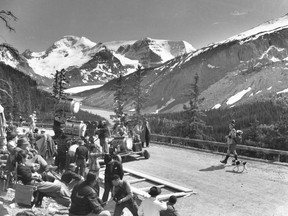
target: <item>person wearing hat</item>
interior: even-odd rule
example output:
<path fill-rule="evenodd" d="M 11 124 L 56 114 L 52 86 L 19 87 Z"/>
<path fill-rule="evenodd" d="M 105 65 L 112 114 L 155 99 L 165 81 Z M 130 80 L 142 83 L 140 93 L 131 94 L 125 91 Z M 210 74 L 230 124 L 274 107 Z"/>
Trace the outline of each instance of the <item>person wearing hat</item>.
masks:
<path fill-rule="evenodd" d="M 70 185 L 70 183 L 72 183 L 73 180 L 73 183 L 76 183 L 82 179 L 84 180 L 84 178 L 78 174 L 76 173 L 75 172 L 76 168 L 76 164 L 72 163 L 70 163 L 67 170 L 63 173 L 61 177 L 61 181 L 65 183 L 66 185 Z M 72 184 L 71 187 L 72 188 L 73 188 Z"/>
<path fill-rule="evenodd" d="M 37 151 L 29 147 L 31 146 L 26 136 L 22 136 L 24 137 L 20 137 L 17 142 L 17 146 L 15 149 L 15 150 L 17 154 L 20 150 L 24 150 L 27 153 L 28 157 L 26 161 L 26 165 L 32 167 L 37 167 L 41 169 L 37 171 L 40 172 L 54 170 L 57 168 L 56 166 L 48 165 L 47 161 L 40 155 L 37 152 Z M 37 165 L 38 163 L 38 166 L 34 166 Z"/>
<path fill-rule="evenodd" d="M 60 133 L 58 134 L 57 135 L 57 139 L 56 137 L 55 142 L 57 145 L 57 154 L 55 160 L 55 165 L 59 166 L 58 167 L 57 171 L 59 172 L 57 173 L 63 173 L 66 167 L 67 154 L 69 147 L 68 138 L 62 130 L 58 132 Z"/>
<path fill-rule="evenodd" d="M 160 216 L 160 212 L 161 210 L 165 210 L 167 209 L 167 205 L 164 203 L 160 202 L 157 198 L 157 196 L 161 193 L 161 189 L 155 186 L 154 186 L 150 188 L 149 193 L 151 197 L 148 198 L 142 201 L 142 202 L 138 209 L 138 215 L 141 216 Z"/>
<path fill-rule="evenodd" d="M 227 152 L 225 159 L 220 161 L 221 163 L 226 164 L 228 159 L 229 158 L 231 153 L 233 153 L 236 161 L 238 158 L 236 150 L 236 144 L 235 140 L 236 136 L 235 121 L 236 120 L 232 120 L 229 125 L 229 134 L 224 138 L 226 138 L 228 147 Z"/>
<path fill-rule="evenodd" d="M 123 209 L 126 208 L 131 212 L 133 216 L 138 216 L 138 207 L 134 199 L 133 200 L 133 195 L 130 184 L 125 180 L 121 180 L 119 176 L 119 175 L 116 174 L 112 176 L 112 182 L 113 186 L 112 195 L 113 199 L 116 203 L 114 212 L 114 216 L 121 216 L 122 214 Z"/>
<path fill-rule="evenodd" d="M 62 201 L 61 204 L 68 206 L 70 205 L 70 196 L 71 194 L 67 187 L 62 183 L 51 176 L 50 176 L 46 174 L 40 174 L 36 172 L 33 172 L 29 166 L 28 167 L 26 161 L 27 163 L 28 156 L 25 150 L 21 150 L 17 153 L 16 157 L 16 161 L 18 164 L 17 168 L 17 172 L 19 179 L 20 180 L 21 180 L 24 185 L 32 185 L 37 186 L 37 191 L 41 192 L 42 194 L 53 198 L 57 203 L 58 201 L 60 204 L 60 200 L 66 200 L 65 205 Z"/>
<path fill-rule="evenodd" d="M 100 141 L 100 144 L 103 149 L 104 154 L 105 153 L 109 153 L 109 149 L 108 145 L 107 138 L 110 137 L 110 132 L 108 128 L 107 123 L 104 119 L 103 121 L 99 121 L 98 127 L 95 132 L 96 136 L 97 134 Z"/>
<path fill-rule="evenodd" d="M 85 181 L 81 182 L 74 186 L 71 197 L 71 205 L 69 211 L 69 216 L 80 216 L 78 215 L 85 216 L 111 216 L 111 215 L 109 211 L 103 209 L 102 203 L 97 194 L 94 188 L 95 184 L 97 184 L 98 176 L 98 174 L 93 172 L 88 172 Z"/>
<path fill-rule="evenodd" d="M 119 161 L 115 160 L 113 160 L 111 155 L 107 154 L 105 154 L 104 157 L 104 162 L 106 166 L 105 170 L 104 185 L 104 191 L 102 199 L 103 202 L 105 203 L 108 199 L 110 191 L 113 189 L 112 179 L 113 175 L 117 174 L 120 178 L 121 179 L 123 179 L 124 173 L 122 165 Z"/>
<path fill-rule="evenodd" d="M 15 155 L 15 148 L 17 147 L 17 143 L 18 137 L 16 132 L 12 132 L 8 135 L 7 136 L 7 149 L 11 155 Z"/>
<path fill-rule="evenodd" d="M 7 137 L 7 149 L 9 153 L 7 160 L 6 167 L 6 168 L 10 174 L 11 173 L 14 171 L 14 167 L 13 162 L 15 159 L 16 150 L 18 137 L 16 133 L 15 132 L 11 132 Z M 12 175 L 9 175 L 9 179 L 11 176 Z M 9 180 L 10 182 L 10 179 Z"/>
<path fill-rule="evenodd" d="M 88 167 L 89 171 L 94 171 L 96 172 L 100 170 L 100 164 L 98 158 L 98 157 L 102 156 L 102 146 L 101 148 L 100 144 L 92 143 L 90 147 Z"/>
<path fill-rule="evenodd" d="M 173 195 L 172 194 L 169 198 L 168 202 L 166 203 L 167 205 L 167 209 L 165 210 L 163 210 L 160 212 L 160 216 L 179 216 L 178 212 L 177 211 L 174 206 L 175 205 L 177 201 L 177 197 Z"/>
<path fill-rule="evenodd" d="M 144 142 L 146 143 L 146 147 L 149 147 L 150 142 L 151 130 L 149 123 L 146 118 L 143 120 L 142 131 L 140 135 L 141 143 L 142 143 L 142 147 L 144 147 Z"/>

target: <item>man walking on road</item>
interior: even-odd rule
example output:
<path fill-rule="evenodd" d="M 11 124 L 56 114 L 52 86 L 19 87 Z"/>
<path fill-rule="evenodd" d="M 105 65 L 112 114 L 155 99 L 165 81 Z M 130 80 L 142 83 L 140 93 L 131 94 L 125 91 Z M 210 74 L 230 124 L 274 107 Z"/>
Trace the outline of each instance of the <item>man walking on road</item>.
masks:
<path fill-rule="evenodd" d="M 220 161 L 221 163 L 226 164 L 228 159 L 229 158 L 231 153 L 233 153 L 236 161 L 237 159 L 236 144 L 235 140 L 236 136 L 235 121 L 236 120 L 232 120 L 230 124 L 229 123 L 229 128 L 230 132 L 229 132 L 228 136 L 226 136 L 228 146 L 227 153 L 225 159 Z"/>

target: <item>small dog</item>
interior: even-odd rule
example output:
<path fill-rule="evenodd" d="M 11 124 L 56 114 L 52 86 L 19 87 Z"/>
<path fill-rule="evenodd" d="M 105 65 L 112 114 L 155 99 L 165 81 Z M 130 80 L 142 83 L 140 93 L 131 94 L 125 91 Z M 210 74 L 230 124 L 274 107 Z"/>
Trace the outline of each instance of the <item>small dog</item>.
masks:
<path fill-rule="evenodd" d="M 243 169 L 241 172 L 244 172 L 246 170 L 248 173 L 247 162 L 245 161 L 237 160 L 233 160 L 232 163 L 232 165 L 234 165 L 233 171 L 239 172 L 239 169 L 242 165 Z"/>

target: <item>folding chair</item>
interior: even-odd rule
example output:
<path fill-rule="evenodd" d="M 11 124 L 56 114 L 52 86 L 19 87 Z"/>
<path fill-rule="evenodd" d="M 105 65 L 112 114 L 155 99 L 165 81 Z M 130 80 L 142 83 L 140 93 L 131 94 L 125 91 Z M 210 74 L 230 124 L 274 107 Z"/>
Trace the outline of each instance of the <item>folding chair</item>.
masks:
<path fill-rule="evenodd" d="M 32 206 L 34 198 L 33 195 L 36 190 L 37 190 L 37 187 L 32 185 L 23 185 L 21 181 L 18 180 L 19 175 L 18 177 L 17 170 L 18 164 L 16 161 L 15 170 L 15 203 L 30 206 Z"/>

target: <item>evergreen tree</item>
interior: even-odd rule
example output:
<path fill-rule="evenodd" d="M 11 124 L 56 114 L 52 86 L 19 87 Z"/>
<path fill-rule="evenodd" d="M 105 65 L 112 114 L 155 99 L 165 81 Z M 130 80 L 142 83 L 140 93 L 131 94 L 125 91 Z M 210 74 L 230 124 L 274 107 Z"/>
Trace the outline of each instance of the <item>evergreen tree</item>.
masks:
<path fill-rule="evenodd" d="M 113 106 L 115 115 L 110 115 L 111 119 L 118 119 L 121 121 L 125 121 L 124 116 L 125 118 L 124 109 L 124 104 L 127 99 L 127 94 L 125 86 L 123 82 L 123 77 L 121 73 L 120 76 L 117 78 L 116 83 L 113 88 L 114 92 L 115 90 L 114 97 L 114 102 Z"/>
<path fill-rule="evenodd" d="M 53 89 L 53 95 L 56 99 L 61 100 L 59 99 L 64 98 L 68 95 L 63 91 L 66 89 L 66 86 L 68 83 L 66 79 L 66 73 L 65 69 L 60 70 L 62 71 L 57 71 L 56 69 L 56 72 L 54 76 Z"/>
<path fill-rule="evenodd" d="M 139 65 L 136 72 L 134 73 L 135 77 L 135 82 L 133 86 L 132 87 L 132 95 L 133 105 L 135 109 L 135 120 L 137 121 L 141 116 L 141 109 L 142 109 L 144 104 L 147 100 L 148 99 L 148 95 L 144 92 L 144 90 L 141 86 L 143 69 L 142 69 L 140 65 Z"/>
<path fill-rule="evenodd" d="M 203 121 L 203 117 L 207 116 L 199 109 L 199 104 L 205 99 L 200 99 L 199 96 L 200 94 L 198 85 L 199 81 L 199 76 L 197 72 L 194 77 L 194 83 L 190 84 L 190 88 L 188 90 L 188 94 L 186 95 L 189 99 L 189 102 L 188 106 L 184 104 L 183 107 L 186 117 L 182 124 L 183 124 L 184 128 L 190 137 L 195 138 L 203 138 L 204 134 L 203 131 L 206 127 L 206 123 Z"/>
<path fill-rule="evenodd" d="M 59 81 L 59 71 L 56 70 L 56 72 L 54 76 L 54 81 L 52 85 L 53 86 L 53 90 L 52 92 L 54 97 L 57 98 L 58 98 L 59 84 L 58 79 Z"/>
<path fill-rule="evenodd" d="M 11 11 L 5 10 L 0 10 L 0 20 L 4 22 L 6 28 L 11 32 L 15 32 L 15 31 L 14 27 L 11 26 L 10 21 L 17 21 L 18 19 Z M 21 58 L 17 49 L 16 49 L 12 46 L 10 44 L 4 43 L 0 43 L 0 48 L 4 48 L 8 50 L 12 55 L 15 59 L 19 59 Z"/>

